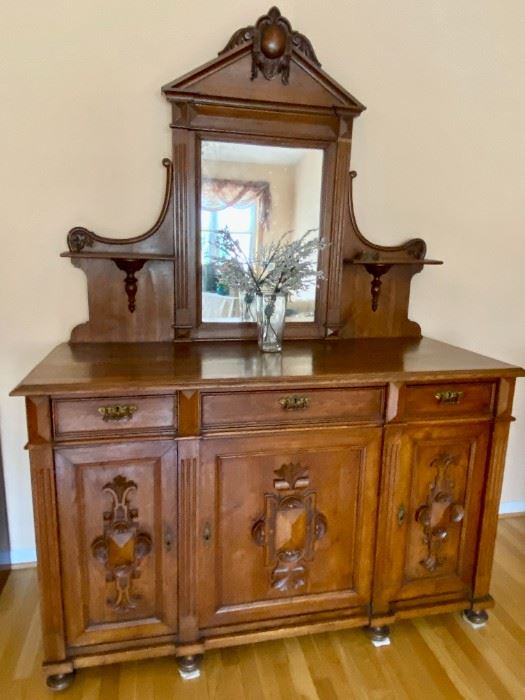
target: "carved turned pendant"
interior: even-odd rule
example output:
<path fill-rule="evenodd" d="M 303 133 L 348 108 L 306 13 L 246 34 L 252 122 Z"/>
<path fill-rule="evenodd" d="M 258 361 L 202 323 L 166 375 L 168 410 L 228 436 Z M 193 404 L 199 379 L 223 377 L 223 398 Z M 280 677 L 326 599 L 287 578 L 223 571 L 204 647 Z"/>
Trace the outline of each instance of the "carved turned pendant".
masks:
<path fill-rule="evenodd" d="M 104 534 L 93 541 L 92 546 L 93 556 L 106 567 L 106 582 L 115 582 L 115 591 L 113 596 L 107 600 L 109 606 L 117 611 L 122 612 L 135 608 L 140 597 L 132 592 L 132 580 L 140 576 L 139 566 L 143 558 L 150 553 L 152 545 L 151 537 L 143 532 L 139 532 L 139 525 L 135 521 L 138 516 L 137 508 L 131 508 L 129 502 L 130 495 L 138 490 L 135 482 L 127 480 L 124 476 L 119 475 L 103 487 L 103 492 L 110 494 L 113 502 L 112 510 L 103 513 L 104 527 Z"/>
<path fill-rule="evenodd" d="M 308 468 L 297 463 L 283 464 L 275 473 L 277 478 L 273 481 L 274 489 L 280 493 L 266 493 L 264 514 L 257 520 L 252 529 L 252 536 L 256 544 L 264 548 L 265 566 L 272 567 L 270 578 L 270 585 L 272 589 L 283 592 L 301 589 L 306 585 L 307 570 L 305 564 L 313 559 L 315 541 L 321 539 L 327 531 L 327 524 L 325 516 L 316 510 L 316 491 L 308 490 L 309 482 Z"/>

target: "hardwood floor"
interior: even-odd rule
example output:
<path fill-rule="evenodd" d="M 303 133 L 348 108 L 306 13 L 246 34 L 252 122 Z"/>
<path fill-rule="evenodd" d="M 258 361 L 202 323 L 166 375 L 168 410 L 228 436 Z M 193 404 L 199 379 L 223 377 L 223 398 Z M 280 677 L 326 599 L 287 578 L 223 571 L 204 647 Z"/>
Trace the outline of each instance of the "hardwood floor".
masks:
<path fill-rule="evenodd" d="M 381 700 L 393 698 L 466 698 L 478 700 L 523 699 L 525 694 L 525 517 L 515 517 L 499 521 L 492 590 L 497 604 L 485 629 L 473 630 L 461 620 L 457 613 L 399 622 L 392 627 L 392 646 L 374 649 L 360 629 L 256 644 L 207 653 L 200 680 L 182 682 L 172 659 L 130 663 L 79 671 L 72 687 L 57 696 L 69 700 L 302 700 L 350 700 L 354 698 Z M 44 684 L 40 669 L 41 652 L 36 569 L 12 571 L 0 599 L 0 697 L 4 700 L 37 700 L 51 696 Z"/>

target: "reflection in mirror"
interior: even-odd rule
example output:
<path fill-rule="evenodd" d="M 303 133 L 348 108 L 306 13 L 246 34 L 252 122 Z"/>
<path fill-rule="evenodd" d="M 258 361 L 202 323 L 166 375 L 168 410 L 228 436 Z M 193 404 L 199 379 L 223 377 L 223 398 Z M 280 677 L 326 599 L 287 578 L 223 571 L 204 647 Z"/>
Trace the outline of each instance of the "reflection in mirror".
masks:
<path fill-rule="evenodd" d="M 217 233 L 227 229 L 247 259 L 253 260 L 261 249 L 280 239 L 287 233 L 284 242 L 295 241 L 313 228 L 312 238 L 319 237 L 323 151 L 319 149 L 295 148 L 211 141 L 202 141 L 201 146 L 201 242 L 202 322 L 255 322 L 255 301 L 241 291 L 224 284 L 217 273 L 217 264 L 226 254 L 217 244 Z M 287 307 L 286 322 L 313 322 L 315 313 L 316 281 L 312 280 L 305 289 L 290 296 Z"/>

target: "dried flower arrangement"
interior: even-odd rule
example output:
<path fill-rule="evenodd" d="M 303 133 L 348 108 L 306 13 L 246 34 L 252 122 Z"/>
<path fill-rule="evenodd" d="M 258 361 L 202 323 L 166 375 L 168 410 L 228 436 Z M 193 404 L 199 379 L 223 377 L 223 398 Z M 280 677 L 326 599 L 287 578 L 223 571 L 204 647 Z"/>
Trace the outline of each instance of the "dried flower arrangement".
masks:
<path fill-rule="evenodd" d="M 259 344 L 263 350 L 281 350 L 282 335 L 287 298 L 290 294 L 308 289 L 314 281 L 317 283 L 324 278 L 324 273 L 317 268 L 318 253 L 326 247 L 326 242 L 312 235 L 319 229 L 309 229 L 299 239 L 286 241 L 292 232 L 286 232 L 278 240 L 261 247 L 253 259 L 248 258 L 239 244 L 226 228 L 217 232 L 215 243 L 221 254 L 214 259 L 217 276 L 221 285 L 228 288 L 238 288 L 242 295 L 244 307 L 243 318 L 248 319 L 250 306 L 256 297 L 260 300 L 257 319 L 259 326 Z M 284 297 L 284 303 L 278 304 L 283 310 L 280 318 L 274 318 L 278 297 Z"/>
<path fill-rule="evenodd" d="M 227 227 L 217 232 L 215 243 L 221 254 L 214 259 L 217 275 L 221 283 L 228 287 L 237 287 L 243 292 L 254 295 L 267 294 L 289 294 L 307 289 L 313 280 L 319 281 L 324 278 L 323 272 L 317 269 L 317 253 L 327 246 L 324 241 L 312 236 L 318 229 L 309 229 L 299 239 L 285 242 L 292 232 L 286 232 L 276 241 L 261 247 L 253 260 L 247 257 L 238 242 L 231 235 Z"/>

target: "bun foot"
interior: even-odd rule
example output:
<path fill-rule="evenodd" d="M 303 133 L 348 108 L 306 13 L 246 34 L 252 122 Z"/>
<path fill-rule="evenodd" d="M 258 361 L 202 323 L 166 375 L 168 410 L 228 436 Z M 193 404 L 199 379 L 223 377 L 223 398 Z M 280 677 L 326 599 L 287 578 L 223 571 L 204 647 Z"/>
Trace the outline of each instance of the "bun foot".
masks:
<path fill-rule="evenodd" d="M 463 619 L 471 626 L 475 629 L 483 628 L 487 623 L 488 619 L 488 613 L 484 610 L 467 609 L 463 611 Z"/>
<path fill-rule="evenodd" d="M 376 647 L 386 646 L 390 645 L 390 640 L 389 636 L 390 632 L 390 628 L 386 625 L 381 626 L 370 626 L 366 628 L 367 635 L 372 643 Z"/>
<path fill-rule="evenodd" d="M 72 683 L 74 679 L 75 673 L 74 672 L 51 675 L 47 677 L 46 682 L 48 688 L 53 691 L 61 691 L 67 689 Z"/>
<path fill-rule="evenodd" d="M 190 655 L 177 658 L 177 662 L 179 673 L 182 679 L 187 680 L 195 679 L 200 677 L 200 668 L 202 661 L 202 655 Z"/>

